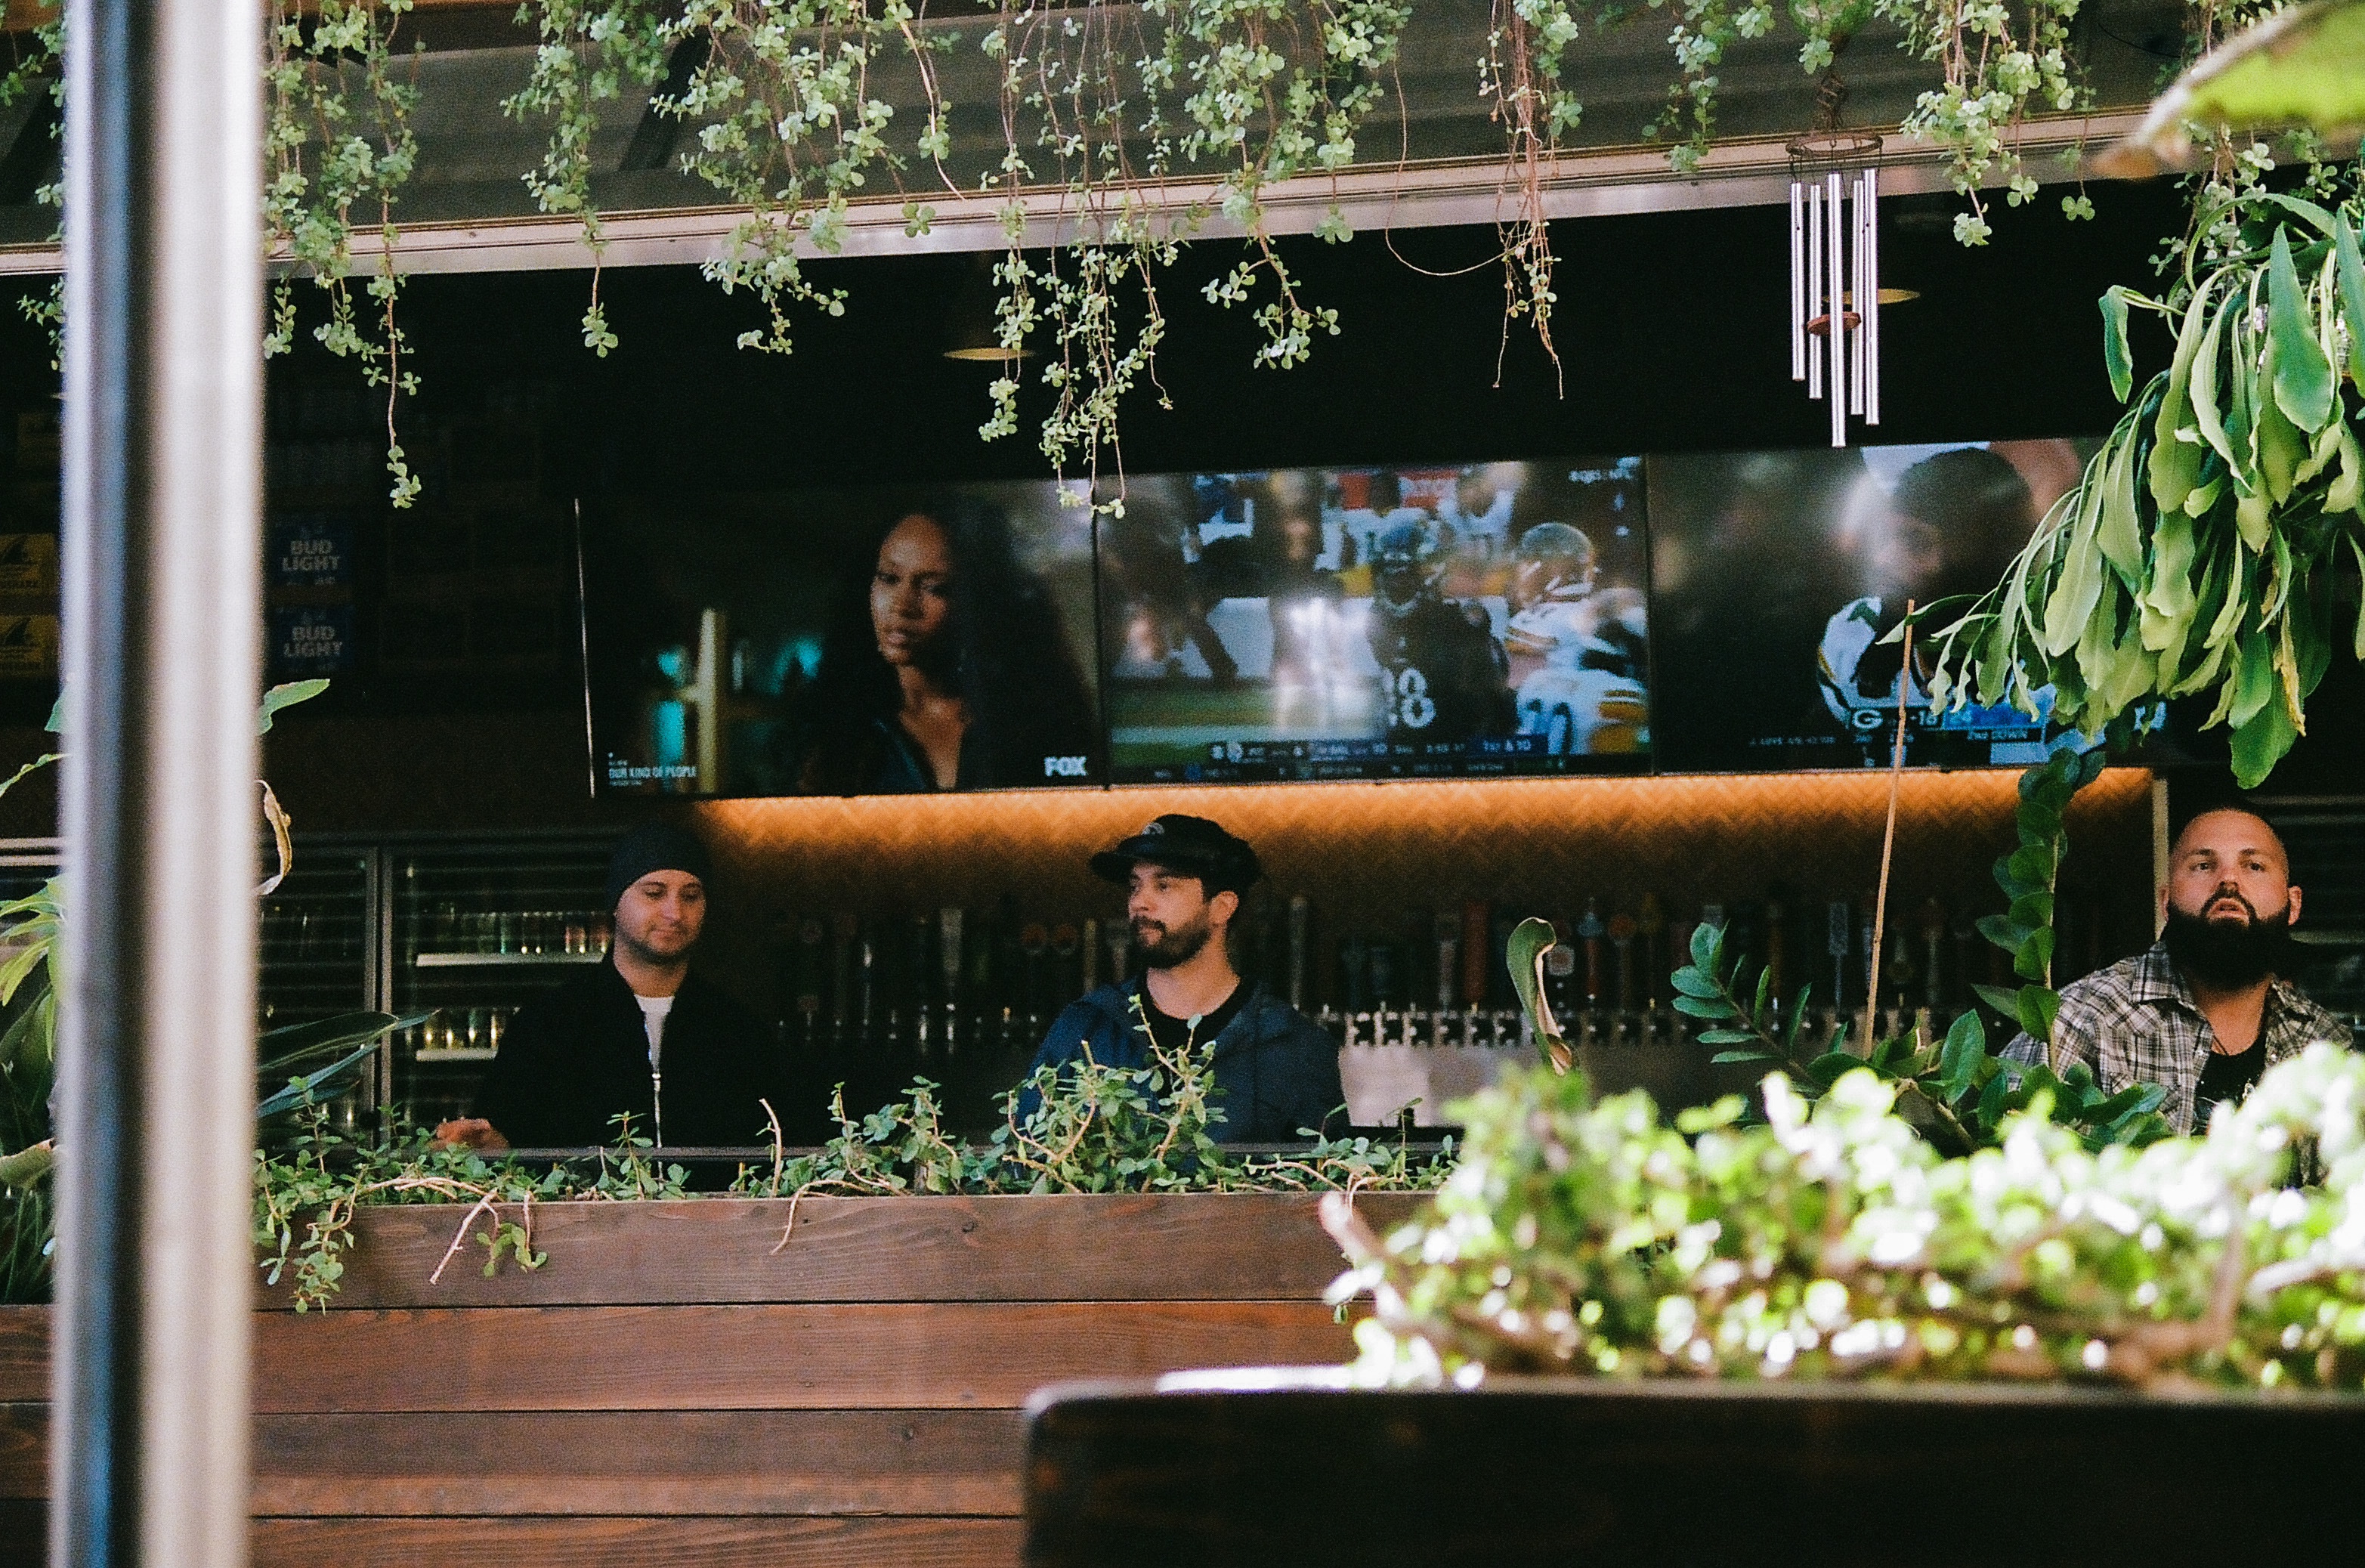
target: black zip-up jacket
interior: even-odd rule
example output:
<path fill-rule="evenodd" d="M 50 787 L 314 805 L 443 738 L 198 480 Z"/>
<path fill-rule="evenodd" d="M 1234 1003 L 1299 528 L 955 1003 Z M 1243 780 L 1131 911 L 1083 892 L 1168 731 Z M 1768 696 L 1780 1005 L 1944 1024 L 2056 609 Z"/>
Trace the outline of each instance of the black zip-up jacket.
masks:
<path fill-rule="evenodd" d="M 516 1014 L 478 1091 L 476 1110 L 515 1147 L 607 1146 L 616 1138 L 615 1115 L 629 1111 L 636 1137 L 656 1136 L 651 1067 L 644 1016 L 631 990 L 611 961 L 579 973 Z M 663 1033 L 663 1143 L 671 1146 L 756 1145 L 769 1137 L 761 1098 L 769 1097 L 783 1113 L 780 1054 L 757 1019 L 719 988 L 692 972 L 678 992 Z"/>

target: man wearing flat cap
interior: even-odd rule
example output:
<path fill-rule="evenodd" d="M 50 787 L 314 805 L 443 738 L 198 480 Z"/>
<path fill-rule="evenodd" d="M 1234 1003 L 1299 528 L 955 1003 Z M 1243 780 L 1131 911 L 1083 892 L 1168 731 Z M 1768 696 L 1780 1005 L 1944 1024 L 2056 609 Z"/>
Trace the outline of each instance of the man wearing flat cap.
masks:
<path fill-rule="evenodd" d="M 1095 874 L 1126 888 L 1130 934 L 1145 965 L 1141 975 L 1097 989 L 1065 1009 L 1055 1020 L 1029 1071 L 1090 1058 L 1102 1066 L 1138 1068 L 1151 1063 L 1151 1040 L 1163 1055 L 1206 1049 L 1220 1098 L 1216 1136 L 1224 1142 L 1280 1142 L 1345 1123 L 1338 1045 L 1317 1025 L 1234 969 L 1225 941 L 1244 893 L 1261 874 L 1253 848 L 1209 819 L 1168 813 L 1090 861 Z M 1036 1097 L 1029 1092 L 1017 1107 L 1022 1117 L 1031 1112 Z"/>
<path fill-rule="evenodd" d="M 615 1142 L 617 1116 L 629 1112 L 634 1134 L 673 1147 L 755 1144 L 768 1135 L 763 1098 L 779 1100 L 774 1051 L 759 1021 L 719 988 L 690 971 L 688 959 L 703 929 L 711 860 L 694 834 L 670 823 L 652 822 L 628 834 L 612 853 L 606 890 L 614 932 L 607 961 L 588 969 L 517 1014 L 477 1093 L 475 1115 L 439 1126 L 438 1137 L 489 1152 L 511 1147 L 588 1147 Z"/>

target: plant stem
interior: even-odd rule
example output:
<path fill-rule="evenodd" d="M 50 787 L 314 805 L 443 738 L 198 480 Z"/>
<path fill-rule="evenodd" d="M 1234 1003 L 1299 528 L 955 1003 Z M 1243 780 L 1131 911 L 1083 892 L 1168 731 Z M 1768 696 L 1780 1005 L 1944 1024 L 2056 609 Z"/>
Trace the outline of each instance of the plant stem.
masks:
<path fill-rule="evenodd" d="M 1863 1052 L 1868 1060 L 1873 1053 L 1877 1018 L 1882 949 L 1906 739 L 1908 688 L 1911 666 L 1914 600 L 1907 599 L 1901 659 L 1897 686 L 1897 718 L 1878 881 L 1876 895 L 1876 912 L 1869 964 Z"/>

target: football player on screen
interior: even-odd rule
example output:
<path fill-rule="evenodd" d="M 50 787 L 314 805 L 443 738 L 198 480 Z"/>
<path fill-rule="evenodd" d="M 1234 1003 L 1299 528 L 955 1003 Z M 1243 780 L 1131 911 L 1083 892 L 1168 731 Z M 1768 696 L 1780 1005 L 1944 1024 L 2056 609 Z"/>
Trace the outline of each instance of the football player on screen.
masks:
<path fill-rule="evenodd" d="M 1408 519 L 1393 522 L 1373 536 L 1370 555 L 1374 590 L 1368 641 L 1382 675 L 1381 702 L 1386 733 L 1391 740 L 1462 744 L 1478 736 L 1509 734 L 1514 720 L 1506 656 L 1481 604 L 1449 599 L 1439 588 L 1444 566 L 1430 523 Z"/>
<path fill-rule="evenodd" d="M 1597 565 L 1590 539 L 1580 530 L 1561 522 L 1543 522 L 1528 529 L 1517 542 L 1508 602 L 1507 644 L 1520 734 L 1544 736 L 1549 755 L 1630 754 L 1642 748 L 1647 735 L 1645 608 L 1642 595 L 1628 588 L 1597 588 Z"/>

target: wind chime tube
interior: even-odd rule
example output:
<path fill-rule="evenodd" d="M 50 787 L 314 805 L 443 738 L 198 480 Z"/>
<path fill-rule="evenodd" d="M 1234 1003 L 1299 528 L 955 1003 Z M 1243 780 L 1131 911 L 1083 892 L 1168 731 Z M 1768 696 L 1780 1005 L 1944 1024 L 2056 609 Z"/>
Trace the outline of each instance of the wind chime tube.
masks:
<path fill-rule="evenodd" d="M 1795 382 L 1805 379 L 1807 373 L 1807 345 L 1805 299 L 1803 188 L 1795 177 L 1789 186 L 1789 286 L 1791 377 Z"/>
<path fill-rule="evenodd" d="M 1849 328 L 1852 347 L 1849 381 L 1849 413 L 1861 418 L 1866 407 L 1866 363 L 1864 325 L 1868 307 L 1865 295 L 1866 256 L 1865 245 L 1866 208 L 1862 176 L 1858 174 L 1848 177 L 1851 221 L 1849 228 L 1849 267 L 1855 285 L 1848 303 L 1854 319 Z"/>
<path fill-rule="evenodd" d="M 1845 291 L 1842 174 L 1834 169 L 1825 176 L 1825 202 L 1829 210 L 1825 229 L 1828 312 L 1826 338 L 1829 345 L 1831 445 L 1836 449 L 1846 445 L 1848 362 L 1844 304 Z"/>
<path fill-rule="evenodd" d="M 1859 288 L 1864 299 L 1865 337 L 1862 349 L 1866 359 L 1866 388 L 1865 420 L 1867 425 L 1880 424 L 1879 345 L 1880 342 L 1880 274 L 1879 262 L 1877 164 L 1866 169 L 1863 178 L 1866 263 L 1862 272 Z"/>
<path fill-rule="evenodd" d="M 1820 180 L 1809 185 L 1806 192 L 1806 248 L 1807 253 L 1805 317 L 1811 318 L 1820 313 L 1823 291 L 1822 187 Z M 1828 334 L 1828 323 L 1824 334 L 1807 333 L 1807 389 L 1810 399 L 1821 398 L 1824 339 Z"/>

